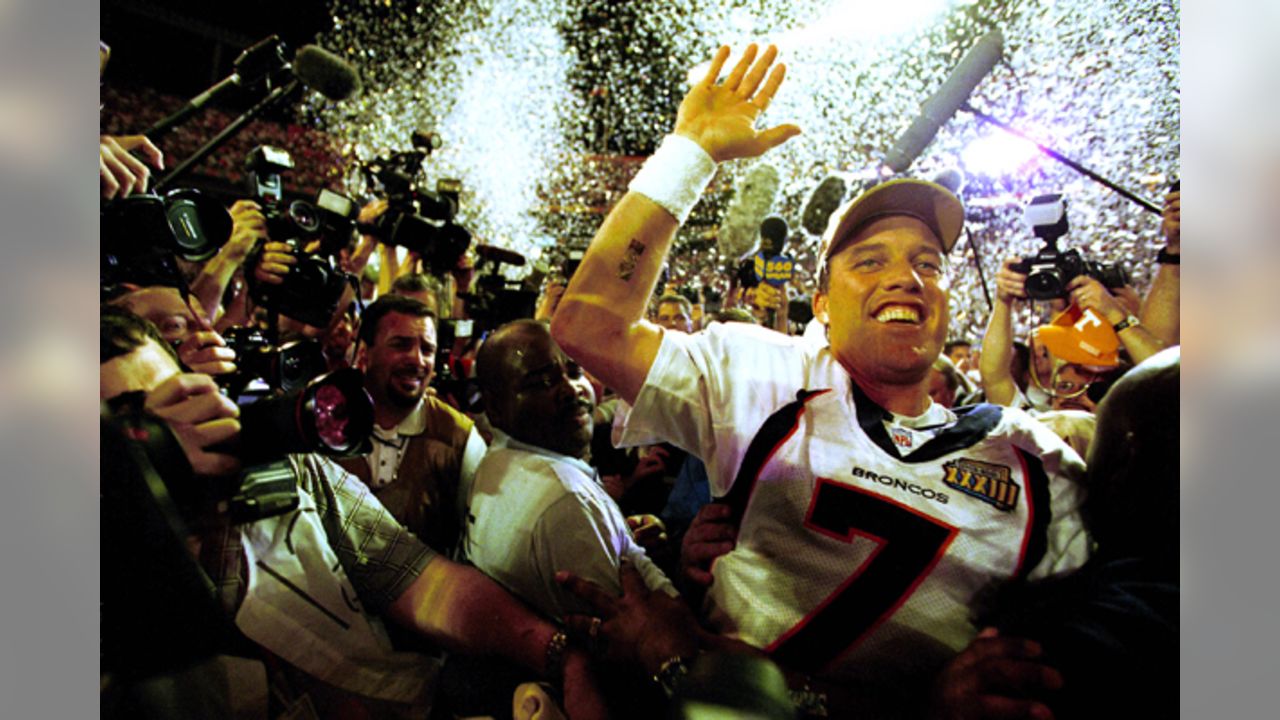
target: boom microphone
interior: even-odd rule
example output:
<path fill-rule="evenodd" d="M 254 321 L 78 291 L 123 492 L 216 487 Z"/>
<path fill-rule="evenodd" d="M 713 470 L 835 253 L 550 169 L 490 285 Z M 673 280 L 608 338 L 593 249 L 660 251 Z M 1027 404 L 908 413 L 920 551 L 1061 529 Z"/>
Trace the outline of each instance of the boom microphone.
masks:
<path fill-rule="evenodd" d="M 334 54 L 315 45 L 306 45 L 298 50 L 292 64 L 293 73 L 303 84 L 320 93 L 330 100 L 339 101 L 360 93 L 362 88 L 360 78 L 355 68 Z"/>
<path fill-rule="evenodd" d="M 778 170 L 767 163 L 759 163 L 749 171 L 739 186 L 726 212 L 719 234 L 719 249 L 722 255 L 731 260 L 739 260 L 757 250 L 760 225 L 773 205 L 780 183 Z"/>
<path fill-rule="evenodd" d="M 1003 36 L 999 29 L 994 29 L 983 36 L 968 52 L 940 88 L 922 105 L 921 113 L 901 135 L 893 147 L 885 156 L 884 163 L 896 173 L 901 173 L 909 167 L 934 138 L 942 125 L 946 123 L 967 100 L 973 91 L 1002 57 L 1003 47 Z"/>
<path fill-rule="evenodd" d="M 143 133 L 151 140 L 157 140 L 185 121 L 193 114 L 237 88 L 255 86 L 264 79 L 288 71 L 303 84 L 316 90 L 331 100 L 343 100 L 359 92 L 361 86 L 358 73 L 353 67 L 335 55 L 314 45 L 306 45 L 298 51 L 291 64 L 286 58 L 286 46 L 278 37 L 273 35 L 244 50 L 233 63 L 233 70 L 230 75 L 190 100 L 176 111 L 155 124 Z"/>
<path fill-rule="evenodd" d="M 803 209 L 801 217 L 801 226 L 811 235 L 820 236 L 824 233 L 830 217 L 843 201 L 847 190 L 847 186 L 843 178 L 833 175 L 824 178 L 812 192 Z"/>

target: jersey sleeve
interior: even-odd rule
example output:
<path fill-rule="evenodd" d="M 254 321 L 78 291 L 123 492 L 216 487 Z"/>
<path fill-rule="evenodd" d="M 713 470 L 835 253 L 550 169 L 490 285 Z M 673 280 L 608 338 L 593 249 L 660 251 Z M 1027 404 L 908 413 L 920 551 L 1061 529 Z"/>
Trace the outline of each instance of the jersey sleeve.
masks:
<path fill-rule="evenodd" d="M 658 353 L 633 408 L 620 408 L 614 427 L 614 445 L 631 446 L 669 442 L 698 456 L 707 466 L 713 497 L 727 493 L 752 434 L 775 409 L 794 399 L 795 390 L 804 384 L 805 354 L 797 344 L 801 341 L 761 327 L 740 323 L 714 323 L 706 330 L 692 335 L 665 333 Z"/>

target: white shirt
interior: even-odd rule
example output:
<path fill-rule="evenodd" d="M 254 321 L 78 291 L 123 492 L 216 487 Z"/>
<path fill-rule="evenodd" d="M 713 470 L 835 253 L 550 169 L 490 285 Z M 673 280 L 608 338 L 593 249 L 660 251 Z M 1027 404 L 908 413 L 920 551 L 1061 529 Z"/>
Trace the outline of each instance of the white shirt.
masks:
<path fill-rule="evenodd" d="M 495 429 L 494 441 L 479 466 L 470 498 L 468 521 L 463 544 L 465 559 L 549 617 L 560 619 L 566 614 L 591 610 L 554 581 L 555 572 L 566 569 L 621 596 L 620 563 L 624 557 L 634 563 L 649 588 L 677 595 L 673 586 L 633 538 L 616 503 L 605 492 L 593 468 L 581 460 L 520 442 Z"/>

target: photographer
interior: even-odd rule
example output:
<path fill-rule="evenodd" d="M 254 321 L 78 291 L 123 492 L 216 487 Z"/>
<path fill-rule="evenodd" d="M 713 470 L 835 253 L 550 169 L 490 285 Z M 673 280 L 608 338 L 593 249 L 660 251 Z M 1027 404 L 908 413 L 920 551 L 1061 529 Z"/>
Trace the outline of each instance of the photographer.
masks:
<path fill-rule="evenodd" d="M 1043 393 L 1035 393 L 1031 387 L 1052 388 L 1055 380 L 1048 349 L 1033 340 L 1031 362 L 1028 371 L 1034 378 L 1024 392 L 1017 384 L 1010 369 L 1012 354 L 1012 315 L 1014 301 L 1027 299 L 1026 283 L 1027 275 L 1014 269 L 1022 258 L 1012 257 L 1005 261 L 996 277 L 997 297 L 984 338 L 980 364 L 984 390 L 988 402 L 1009 406 L 1027 406 L 1043 411 L 1052 409 L 1052 398 Z M 1139 362 L 1163 348 L 1163 344 L 1146 330 L 1132 313 L 1137 307 L 1128 309 L 1097 280 L 1086 275 L 1079 275 L 1068 283 L 1069 299 L 1083 310 L 1090 310 L 1104 322 L 1109 323 L 1134 362 Z"/>
<path fill-rule="evenodd" d="M 475 570 L 454 564 L 433 552 L 392 519 L 364 486 L 328 460 L 311 454 L 287 458 L 298 486 L 299 506 L 288 513 L 236 526 L 217 515 L 187 518 L 187 524 L 200 534 L 190 546 L 220 588 L 219 596 L 244 638 L 226 637 L 222 652 L 244 654 L 251 639 L 259 676 L 270 676 L 272 708 L 256 707 L 256 714 L 274 717 L 311 706 L 318 717 L 348 717 L 353 711 L 380 717 L 425 713 L 431 702 L 433 668 L 425 657 L 390 650 L 378 618 L 386 618 L 444 647 L 478 655 L 501 655 L 541 675 L 564 678 L 565 705 L 573 717 L 601 716 L 584 654 L 565 645 L 564 637 Z M 145 392 L 145 412 L 167 424 L 191 467 L 190 477 L 164 477 L 166 484 L 208 483 L 237 471 L 241 461 L 225 449 L 240 435 L 239 411 L 205 375 L 181 374 L 174 357 L 152 325 L 118 308 L 105 308 L 101 320 L 100 394 L 104 401 L 126 392 Z M 121 557 L 127 548 L 104 547 L 104 556 Z"/>
<path fill-rule="evenodd" d="M 149 286 L 129 290 L 110 301 L 111 305 L 121 307 L 154 324 L 163 342 L 176 349 L 177 357 L 183 366 L 193 371 L 210 375 L 225 375 L 236 371 L 235 355 L 221 335 L 210 327 L 208 320 L 192 303 L 184 300 L 176 288 L 164 286 Z"/>

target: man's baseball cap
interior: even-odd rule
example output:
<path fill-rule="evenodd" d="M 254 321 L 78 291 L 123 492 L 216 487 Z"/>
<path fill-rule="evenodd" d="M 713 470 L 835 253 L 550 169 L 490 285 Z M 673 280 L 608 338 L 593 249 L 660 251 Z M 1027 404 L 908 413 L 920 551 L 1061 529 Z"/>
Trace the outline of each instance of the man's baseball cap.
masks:
<path fill-rule="evenodd" d="M 918 179 L 900 178 L 877 184 L 840 208 L 832 215 L 822 239 L 820 259 L 824 267 L 834 251 L 840 249 L 846 241 L 871 222 L 885 217 L 903 215 L 916 218 L 932 230 L 942 243 L 944 251 L 949 253 L 962 232 L 965 214 L 963 204 L 955 194 L 942 185 Z"/>

